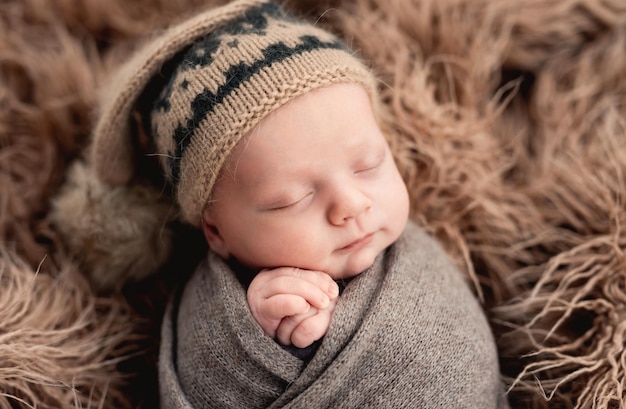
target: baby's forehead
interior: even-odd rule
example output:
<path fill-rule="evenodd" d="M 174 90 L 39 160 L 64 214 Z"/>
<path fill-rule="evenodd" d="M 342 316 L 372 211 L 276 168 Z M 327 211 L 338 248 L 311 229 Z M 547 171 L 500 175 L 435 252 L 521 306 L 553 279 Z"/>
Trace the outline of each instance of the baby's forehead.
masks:
<path fill-rule="evenodd" d="M 243 139 L 233 152 L 226 165 L 230 174 L 240 181 L 253 187 L 260 184 L 269 183 L 277 179 L 294 179 L 305 178 L 309 175 L 328 166 L 342 167 L 347 168 L 357 166 L 375 161 L 388 152 L 389 145 L 385 138 L 381 136 L 375 138 L 362 133 L 358 134 L 350 140 L 350 144 L 338 145 L 312 142 L 310 147 L 306 144 L 296 144 L 287 151 L 278 146 L 271 140 L 263 135 L 252 133 Z M 287 141 L 289 136 L 282 135 Z"/>
<path fill-rule="evenodd" d="M 253 178 L 260 172 L 269 175 L 283 176 L 283 173 L 303 173 L 307 167 L 315 167 L 322 163 L 331 161 L 335 165 L 342 162 L 353 162 L 361 156 L 371 156 L 373 150 L 384 150 L 386 143 L 373 112 L 370 96 L 361 85 L 349 84 L 336 84 L 304 93 L 270 113 L 243 136 L 231 154 L 227 164 L 232 174 L 243 172 Z"/>

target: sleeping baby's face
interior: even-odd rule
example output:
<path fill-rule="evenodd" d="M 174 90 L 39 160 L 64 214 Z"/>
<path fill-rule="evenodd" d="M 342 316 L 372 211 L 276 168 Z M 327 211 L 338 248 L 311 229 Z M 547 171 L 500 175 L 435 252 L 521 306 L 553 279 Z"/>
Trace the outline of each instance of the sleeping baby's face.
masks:
<path fill-rule="evenodd" d="M 326 272 L 335 279 L 352 277 L 371 266 L 377 255 L 400 236 L 408 219 L 408 194 L 394 161 L 388 145 L 375 121 L 368 95 L 359 85 L 337 84 L 310 92 L 291 101 L 260 122 L 243 140 L 230 157 L 216 185 L 212 200 L 204 214 L 203 230 L 211 249 L 224 258 L 232 257 L 251 268 L 295 267 Z"/>

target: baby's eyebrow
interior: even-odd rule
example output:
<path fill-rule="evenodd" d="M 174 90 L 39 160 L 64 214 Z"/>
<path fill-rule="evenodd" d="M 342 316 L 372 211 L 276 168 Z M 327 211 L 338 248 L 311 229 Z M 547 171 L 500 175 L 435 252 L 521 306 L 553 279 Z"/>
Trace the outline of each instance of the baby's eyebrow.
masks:
<path fill-rule="evenodd" d="M 288 164 L 281 164 L 268 171 L 254 173 L 249 182 L 255 185 L 262 185 L 267 184 L 274 185 L 278 183 L 285 184 L 298 184 L 310 177 L 310 167 L 305 164 L 297 164 L 292 163 Z"/>
<path fill-rule="evenodd" d="M 387 149 L 385 144 L 376 142 L 365 142 L 367 143 L 362 143 L 354 147 L 352 150 L 353 153 L 352 158 L 353 161 L 359 161 L 376 159 L 385 156 Z"/>
<path fill-rule="evenodd" d="M 244 178 L 240 178 L 240 182 L 243 187 L 249 190 L 257 196 L 260 195 L 267 196 L 269 192 L 275 191 L 278 187 L 283 186 L 287 183 L 285 180 L 281 180 L 276 176 L 272 174 L 262 173 L 254 173 Z"/>

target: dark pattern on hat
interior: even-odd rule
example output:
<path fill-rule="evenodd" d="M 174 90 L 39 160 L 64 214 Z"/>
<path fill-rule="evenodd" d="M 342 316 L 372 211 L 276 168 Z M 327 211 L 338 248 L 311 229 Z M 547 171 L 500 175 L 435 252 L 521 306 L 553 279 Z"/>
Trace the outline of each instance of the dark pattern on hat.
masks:
<path fill-rule="evenodd" d="M 173 137 L 176 144 L 175 152 L 170 152 L 168 156 L 171 180 L 175 185 L 180 177 L 180 162 L 185 150 L 191 142 L 191 137 L 199 125 L 213 110 L 220 103 L 243 83 L 264 68 L 280 62 L 290 57 L 317 49 L 344 49 L 344 45 L 339 41 L 326 42 L 312 35 L 306 35 L 299 38 L 301 42 L 291 48 L 282 42 L 272 44 L 262 51 L 264 57 L 250 64 L 242 63 L 232 66 L 223 74 L 228 81 L 221 85 L 215 93 L 206 88 L 194 98 L 191 104 L 193 115 L 184 123 L 180 123 L 175 130 Z M 180 68 L 175 76 L 212 63 L 214 55 L 220 48 L 224 34 L 239 35 L 252 34 L 265 36 L 269 18 L 284 20 L 291 20 L 288 15 L 273 3 L 266 3 L 247 12 L 243 18 L 207 36 L 193 46 L 185 56 Z M 167 111 L 172 108 L 169 102 L 172 92 L 173 80 L 164 89 L 161 97 L 155 105 L 155 109 Z"/>

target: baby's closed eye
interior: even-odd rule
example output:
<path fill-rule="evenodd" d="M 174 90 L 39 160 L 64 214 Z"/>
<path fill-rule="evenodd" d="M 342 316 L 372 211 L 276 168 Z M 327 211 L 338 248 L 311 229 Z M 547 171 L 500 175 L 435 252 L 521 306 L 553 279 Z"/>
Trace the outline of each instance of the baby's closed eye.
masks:
<path fill-rule="evenodd" d="M 354 174 L 360 174 L 368 173 L 378 169 L 382 166 L 385 161 L 386 157 L 386 150 L 377 154 L 368 156 L 357 162 L 354 166 Z"/>
<path fill-rule="evenodd" d="M 296 207 L 304 205 L 309 202 L 312 198 L 314 193 L 312 191 L 301 196 L 283 198 L 277 200 L 273 202 L 266 207 L 268 211 L 278 211 L 285 210 Z"/>

